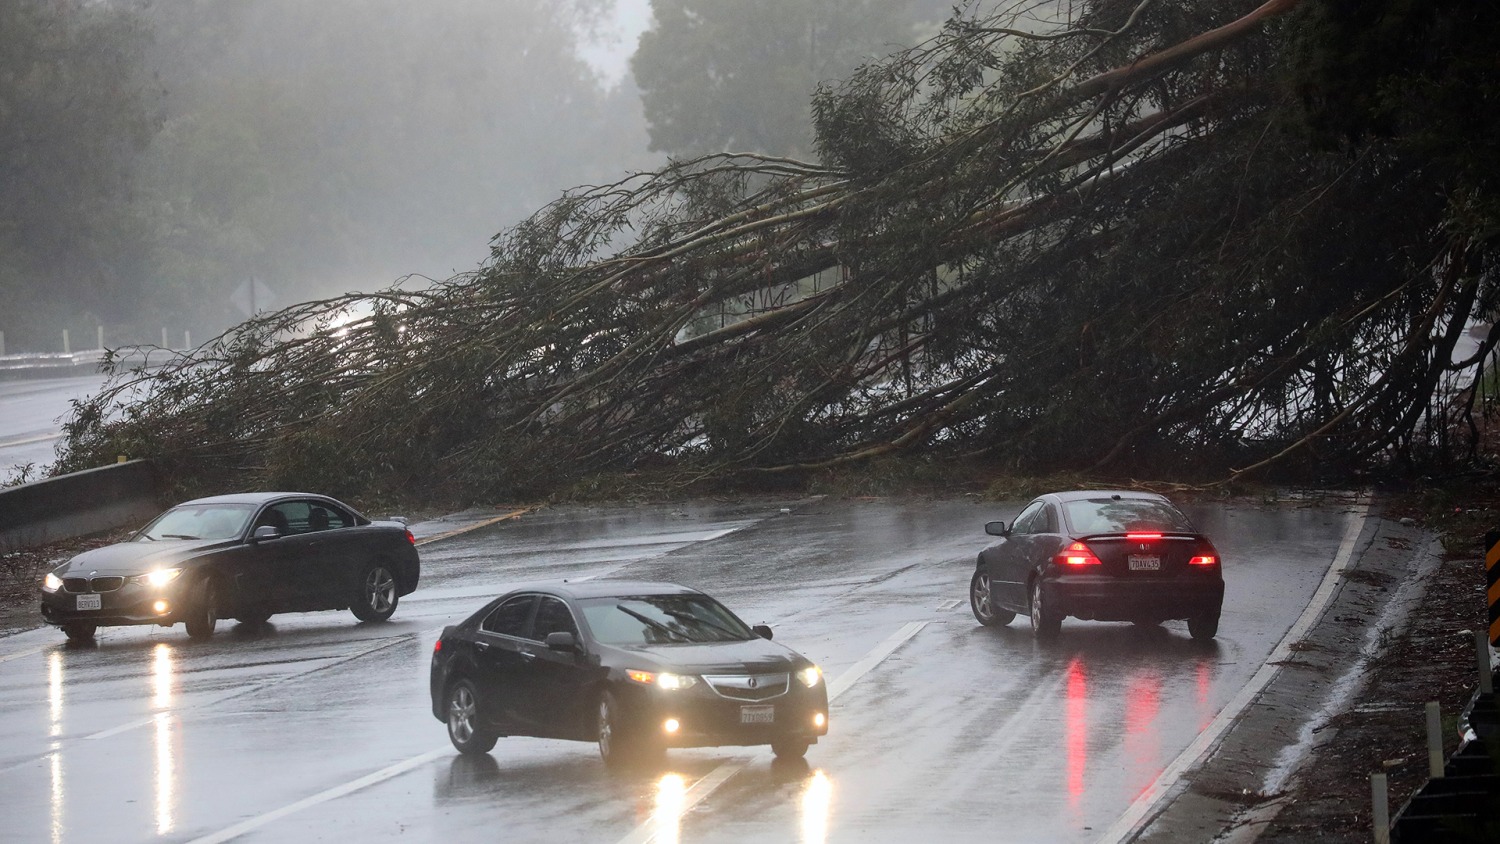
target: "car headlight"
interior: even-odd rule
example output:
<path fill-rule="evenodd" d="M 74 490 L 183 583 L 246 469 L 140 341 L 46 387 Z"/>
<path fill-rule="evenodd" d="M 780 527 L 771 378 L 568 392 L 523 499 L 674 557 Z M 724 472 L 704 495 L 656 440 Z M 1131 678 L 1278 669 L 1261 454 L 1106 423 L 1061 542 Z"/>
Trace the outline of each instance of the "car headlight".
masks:
<path fill-rule="evenodd" d="M 697 677 L 689 675 L 681 675 L 663 672 L 659 673 L 640 670 L 628 670 L 626 675 L 633 681 L 646 685 L 655 685 L 661 689 L 670 691 L 685 689 L 695 685 L 697 681 Z"/>
<path fill-rule="evenodd" d="M 62 579 L 52 572 L 48 572 L 45 576 L 42 585 L 43 591 L 50 593 L 56 592 L 62 587 L 63 583 Z"/>
<path fill-rule="evenodd" d="M 808 688 L 812 688 L 818 685 L 821 680 L 822 674 L 820 669 L 816 665 L 799 670 L 796 674 L 797 678 Z"/>
<path fill-rule="evenodd" d="M 168 568 L 157 570 L 130 578 L 135 582 L 149 587 L 158 588 L 164 586 L 178 578 L 183 571 L 179 568 Z"/>

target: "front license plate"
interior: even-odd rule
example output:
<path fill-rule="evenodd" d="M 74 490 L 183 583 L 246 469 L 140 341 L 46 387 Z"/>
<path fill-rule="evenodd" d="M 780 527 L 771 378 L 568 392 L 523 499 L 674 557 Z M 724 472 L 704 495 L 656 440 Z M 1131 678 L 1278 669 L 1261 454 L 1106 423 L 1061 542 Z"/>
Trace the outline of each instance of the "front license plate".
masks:
<path fill-rule="evenodd" d="M 91 610 L 102 610 L 102 596 L 98 594 L 81 594 L 76 597 L 75 609 L 80 611 Z"/>
<path fill-rule="evenodd" d="M 1152 555 L 1129 555 L 1128 560 L 1128 564 L 1129 570 L 1136 571 L 1159 571 L 1161 567 L 1161 557 Z"/>
<path fill-rule="evenodd" d="M 767 724 L 774 723 L 775 710 L 773 705 L 750 705 L 740 707 L 740 720 L 742 724 Z"/>

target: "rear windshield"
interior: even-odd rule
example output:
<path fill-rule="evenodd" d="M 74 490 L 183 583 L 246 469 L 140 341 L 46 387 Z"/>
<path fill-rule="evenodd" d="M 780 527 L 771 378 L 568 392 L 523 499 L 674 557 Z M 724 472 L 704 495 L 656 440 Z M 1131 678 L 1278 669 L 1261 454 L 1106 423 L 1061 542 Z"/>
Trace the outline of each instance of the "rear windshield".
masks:
<path fill-rule="evenodd" d="M 582 601 L 581 606 L 588 625 L 596 640 L 611 645 L 694 643 L 749 640 L 755 635 L 742 621 L 713 599 L 699 595 L 660 595 L 652 596 L 599 598 Z"/>
<path fill-rule="evenodd" d="M 1170 504 L 1159 500 L 1124 498 L 1105 498 L 1069 501 L 1063 504 L 1069 524 L 1075 534 L 1113 533 L 1142 530 L 1175 531 L 1192 531 L 1193 527 L 1187 517 Z"/>

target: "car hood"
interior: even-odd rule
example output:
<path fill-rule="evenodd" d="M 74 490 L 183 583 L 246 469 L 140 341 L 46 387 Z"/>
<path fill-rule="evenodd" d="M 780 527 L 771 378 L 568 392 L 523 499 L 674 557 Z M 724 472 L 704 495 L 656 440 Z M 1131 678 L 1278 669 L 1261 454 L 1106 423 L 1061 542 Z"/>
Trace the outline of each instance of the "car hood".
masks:
<path fill-rule="evenodd" d="M 124 542 L 87 551 L 74 557 L 56 571 L 60 576 L 79 571 L 123 575 L 137 574 L 157 568 L 176 565 L 203 553 L 235 545 L 235 540 L 163 540 L 154 542 Z"/>
<path fill-rule="evenodd" d="M 693 644 L 643 645 L 614 648 L 635 663 L 634 667 L 690 674 L 739 673 L 762 673 L 794 670 L 810 663 L 791 649 L 761 638 L 755 638 L 746 641 Z"/>

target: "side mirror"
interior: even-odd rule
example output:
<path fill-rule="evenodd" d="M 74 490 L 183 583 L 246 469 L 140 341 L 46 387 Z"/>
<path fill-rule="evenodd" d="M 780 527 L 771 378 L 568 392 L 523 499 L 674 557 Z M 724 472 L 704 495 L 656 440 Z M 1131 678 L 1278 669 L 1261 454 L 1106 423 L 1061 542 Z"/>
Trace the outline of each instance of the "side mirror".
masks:
<path fill-rule="evenodd" d="M 771 629 L 768 625 L 762 624 L 757 624 L 752 627 L 752 631 L 757 635 L 767 640 L 770 640 L 774 637 Z"/>
<path fill-rule="evenodd" d="M 280 538 L 282 534 L 278 528 L 270 525 L 263 525 L 256 528 L 252 535 L 252 542 L 258 542 Z"/>
<path fill-rule="evenodd" d="M 578 653 L 581 649 L 573 633 L 560 631 L 549 633 L 545 638 L 544 643 L 547 648 L 551 650 Z"/>
<path fill-rule="evenodd" d="M 1005 521 L 992 521 L 985 524 L 985 530 L 987 534 L 997 536 L 1007 536 L 1008 532 Z"/>

